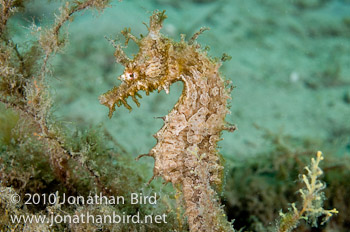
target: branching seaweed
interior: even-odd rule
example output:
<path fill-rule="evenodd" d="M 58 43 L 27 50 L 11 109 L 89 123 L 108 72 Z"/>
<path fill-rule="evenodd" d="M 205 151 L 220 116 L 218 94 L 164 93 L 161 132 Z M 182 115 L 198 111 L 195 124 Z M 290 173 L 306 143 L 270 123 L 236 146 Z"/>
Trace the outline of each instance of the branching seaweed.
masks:
<path fill-rule="evenodd" d="M 280 213 L 281 218 L 278 224 L 278 232 L 287 232 L 291 231 L 298 226 L 300 220 L 304 219 L 310 222 L 313 227 L 318 225 L 317 217 L 324 217 L 321 225 L 328 221 L 329 218 L 338 212 L 336 209 L 328 210 L 323 209 L 322 205 L 325 198 L 323 191 L 326 187 L 325 183 L 322 182 L 317 178 L 322 175 L 323 171 L 320 169 L 319 164 L 324 158 L 321 154 L 323 153 L 318 150 L 316 160 L 312 157 L 310 166 L 304 168 L 307 170 L 307 174 L 301 175 L 301 179 L 305 186 L 305 187 L 299 190 L 303 201 L 302 207 L 299 211 L 294 203 L 292 203 L 292 207 L 287 214 Z"/>
<path fill-rule="evenodd" d="M 38 33 L 38 40 L 28 48 L 23 45 L 15 44 L 6 30 L 8 19 L 23 7 L 25 1 L 19 1 L 13 0 L 7 1 L 1 0 L 1 24 L 0 28 L 1 32 L 0 57 L 1 76 L 0 83 L 0 101 L 8 107 L 18 110 L 36 130 L 34 134 L 37 138 L 47 144 L 47 151 L 50 156 L 50 163 L 57 176 L 69 189 L 73 190 L 69 183 L 70 170 L 68 163 L 71 157 L 75 158 L 65 146 L 64 137 L 54 122 L 50 120 L 51 116 L 50 110 L 51 106 L 51 102 L 45 78 L 49 70 L 47 66 L 49 58 L 60 50 L 64 45 L 64 37 L 60 34 L 64 24 L 71 19 L 74 14 L 88 8 L 95 8 L 100 11 L 108 6 L 109 1 L 103 0 L 94 0 L 76 1 L 72 4 L 67 2 L 60 10 L 61 14 L 57 17 L 53 26 L 49 28 L 44 28 L 33 26 L 34 31 Z M 83 163 L 82 164 L 88 172 L 94 177 L 97 184 L 100 182 L 94 171 Z M 22 54 L 17 48 L 22 45 Z"/>

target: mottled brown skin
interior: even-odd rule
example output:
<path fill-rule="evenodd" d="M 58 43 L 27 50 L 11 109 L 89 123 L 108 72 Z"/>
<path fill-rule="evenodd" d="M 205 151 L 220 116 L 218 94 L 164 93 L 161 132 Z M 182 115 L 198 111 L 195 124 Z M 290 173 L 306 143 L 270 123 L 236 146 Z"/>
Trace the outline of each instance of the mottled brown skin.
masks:
<path fill-rule="evenodd" d="M 184 84 L 183 92 L 175 106 L 168 115 L 164 117 L 164 126 L 156 133 L 157 145 L 150 150 L 149 155 L 155 159 L 154 176 L 162 176 L 167 182 L 171 182 L 175 186 L 182 186 L 182 190 L 186 207 L 186 214 L 191 231 L 229 231 L 233 230 L 228 222 L 217 200 L 216 194 L 211 186 L 221 186 L 223 172 L 223 168 L 217 146 L 222 130 L 234 130 L 234 126 L 228 126 L 225 122 L 225 117 L 228 112 L 226 105 L 229 98 L 229 93 L 218 70 L 221 64 L 207 57 L 206 53 L 201 50 L 195 40 L 202 31 L 196 34 L 187 43 L 182 36 L 181 42 L 175 42 L 159 33 L 165 16 L 163 12 L 155 12 L 150 19 L 149 34 L 145 37 L 139 39 L 130 34 L 130 29 L 122 32 L 126 38 L 126 44 L 130 38 L 139 45 L 139 52 L 132 61 L 126 56 L 120 46 L 116 45 L 116 50 L 115 54 L 117 61 L 125 66 L 124 74 L 119 77 L 122 81 L 121 85 L 112 89 L 100 97 L 100 102 L 108 107 L 110 111 L 110 117 L 115 109 L 115 105 L 120 106 L 122 104 L 131 109 L 126 100 L 130 95 L 138 105 L 137 91 L 144 90 L 147 95 L 154 90 L 164 90 L 168 93 L 171 84 L 181 80 Z"/>

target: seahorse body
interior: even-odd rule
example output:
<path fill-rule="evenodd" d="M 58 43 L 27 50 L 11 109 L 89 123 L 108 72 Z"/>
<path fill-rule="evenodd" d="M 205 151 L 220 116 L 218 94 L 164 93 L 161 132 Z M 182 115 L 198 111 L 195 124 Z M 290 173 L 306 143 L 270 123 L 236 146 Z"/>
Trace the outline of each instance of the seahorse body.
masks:
<path fill-rule="evenodd" d="M 125 99 L 131 96 L 138 106 L 137 92 L 141 90 L 146 91 L 147 95 L 154 90 L 169 92 L 170 85 L 175 82 L 181 81 L 185 84 L 181 97 L 168 115 L 164 117 L 164 125 L 156 134 L 157 144 L 150 151 L 148 155 L 154 157 L 155 161 L 154 170 L 154 176 L 161 176 L 168 182 L 182 186 L 182 190 L 186 207 L 186 214 L 191 231 L 228 231 L 232 229 L 226 220 L 211 186 L 220 186 L 222 181 L 223 169 L 220 156 L 217 150 L 217 143 L 220 139 L 221 131 L 225 129 L 234 130 L 234 127 L 226 126 L 225 117 L 228 112 L 226 105 L 229 98 L 229 92 L 225 87 L 225 82 L 220 76 L 219 71 L 220 63 L 208 58 L 206 53 L 200 49 L 195 40 L 199 33 L 195 34 L 187 43 L 182 36 L 181 42 L 175 42 L 159 33 L 163 21 L 166 17 L 164 12 L 155 12 L 151 17 L 148 35 L 139 39 L 130 34 L 130 29 L 122 32 L 126 38 L 126 43 L 130 39 L 134 40 L 139 46 L 139 52 L 132 60 L 126 57 L 120 46 L 116 45 L 116 50 L 115 54 L 117 61 L 125 66 L 125 71 L 120 77 L 122 83 L 119 87 L 115 87 L 100 97 L 100 102 L 110 108 L 110 117 L 115 109 L 115 105 L 119 106 L 123 104 L 131 110 Z"/>

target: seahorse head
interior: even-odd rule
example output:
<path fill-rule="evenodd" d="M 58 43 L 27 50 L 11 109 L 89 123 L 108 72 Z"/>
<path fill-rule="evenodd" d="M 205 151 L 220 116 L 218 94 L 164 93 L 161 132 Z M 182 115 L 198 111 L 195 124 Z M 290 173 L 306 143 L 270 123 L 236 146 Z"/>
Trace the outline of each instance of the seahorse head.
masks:
<path fill-rule="evenodd" d="M 109 116 L 110 118 L 115 110 L 115 105 L 119 106 L 123 104 L 127 108 L 131 111 L 131 107 L 127 102 L 127 97 L 131 97 L 139 107 L 139 103 L 136 96 L 141 97 L 137 92 L 141 90 L 145 91 L 147 95 L 151 92 L 155 90 L 161 91 L 163 88 L 167 93 L 170 83 L 172 82 L 167 79 L 167 59 L 169 46 L 170 44 L 169 39 L 160 34 L 160 30 L 162 26 L 162 22 L 166 18 L 165 11 L 160 12 L 156 10 L 150 18 L 150 23 L 148 27 L 148 32 L 147 36 L 141 36 L 141 38 L 137 38 L 130 33 L 130 29 L 124 29 L 122 32 L 126 39 L 126 45 L 131 38 L 139 47 L 139 52 L 131 59 L 127 57 L 122 48 L 121 45 L 114 45 L 116 49 L 115 53 L 116 61 L 125 67 L 123 74 L 117 78 L 123 82 L 117 87 L 113 87 L 113 89 L 100 96 L 99 101 L 100 99 L 101 104 L 106 105 L 109 109 Z"/>

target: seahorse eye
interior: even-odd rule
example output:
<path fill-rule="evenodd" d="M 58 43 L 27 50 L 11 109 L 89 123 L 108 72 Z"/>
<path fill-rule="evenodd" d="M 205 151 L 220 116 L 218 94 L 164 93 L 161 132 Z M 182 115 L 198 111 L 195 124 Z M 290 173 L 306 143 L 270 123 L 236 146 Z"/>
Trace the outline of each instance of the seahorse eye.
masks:
<path fill-rule="evenodd" d="M 133 78 L 133 77 L 132 73 L 126 72 L 125 75 L 125 79 L 128 80 L 132 80 Z"/>
<path fill-rule="evenodd" d="M 129 81 L 137 79 L 138 76 L 137 73 L 133 72 L 126 72 L 120 76 L 120 79 L 123 81 Z"/>

